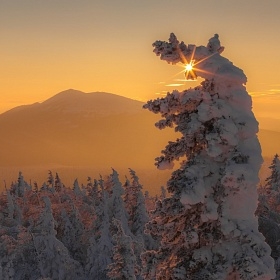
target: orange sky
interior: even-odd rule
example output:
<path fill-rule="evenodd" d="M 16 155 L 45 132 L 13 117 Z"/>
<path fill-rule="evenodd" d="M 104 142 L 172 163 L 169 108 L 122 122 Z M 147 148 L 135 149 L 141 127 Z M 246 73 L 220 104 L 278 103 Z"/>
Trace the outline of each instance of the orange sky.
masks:
<path fill-rule="evenodd" d="M 279 73 L 280 59 L 279 49 L 280 43 L 279 29 L 280 25 L 280 0 L 263 1 L 259 0 L 198 0 L 194 1 L 180 0 L 93 0 L 0 0 L 1 65 L 0 70 L 0 113 L 19 105 L 42 101 L 63 90 L 73 88 L 87 92 L 105 91 L 144 101 L 176 88 L 180 90 L 193 86 L 194 82 L 187 82 L 181 87 L 169 87 L 170 84 L 181 83 L 175 79 L 183 79 L 183 74 L 177 75 L 182 69 L 177 66 L 171 66 L 161 61 L 153 54 L 151 45 L 156 39 L 167 40 L 170 32 L 174 32 L 178 38 L 186 43 L 207 44 L 208 40 L 215 33 L 219 33 L 221 42 L 225 47 L 224 55 L 244 71 L 248 78 L 247 88 L 254 98 L 254 110 L 257 116 L 280 118 L 279 108 L 280 104 L 280 77 Z"/>

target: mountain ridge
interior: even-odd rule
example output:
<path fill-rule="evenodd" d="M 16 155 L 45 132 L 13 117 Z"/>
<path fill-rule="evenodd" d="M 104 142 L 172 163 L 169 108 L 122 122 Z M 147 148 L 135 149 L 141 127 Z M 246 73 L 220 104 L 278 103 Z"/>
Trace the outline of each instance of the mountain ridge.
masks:
<path fill-rule="evenodd" d="M 112 93 L 100 92 L 93 92 L 87 93 L 80 91 L 72 89 L 68 89 L 57 94 L 42 102 L 37 102 L 32 104 L 19 106 L 0 114 L 0 118 L 11 114 L 20 112 L 26 110 L 37 110 L 44 111 L 52 109 L 53 110 L 63 112 L 92 112 L 97 113 L 108 114 L 112 113 L 116 114 L 119 111 L 130 113 L 140 112 L 144 103 L 140 101 L 135 100 L 125 97 L 117 95 Z M 107 107 L 107 113 L 104 109 L 102 112 L 99 108 L 100 106 Z"/>
<path fill-rule="evenodd" d="M 143 109 L 143 102 L 105 92 L 86 93 L 71 89 L 59 93 L 41 103 L 36 103 L 15 108 L 0 115 L 0 176 L 0 180 L 7 179 L 7 172 L 15 167 L 24 172 L 29 166 L 46 166 L 50 169 L 67 165 L 71 176 L 83 165 L 96 170 L 97 174 L 102 170 L 112 167 L 117 170 L 123 170 L 130 167 L 143 173 L 143 178 L 149 174 L 149 184 L 157 184 L 157 186 L 166 182 L 166 173 L 157 170 L 154 164 L 154 158 L 160 155 L 161 150 L 167 145 L 168 141 L 173 141 L 180 136 L 171 129 L 158 130 L 154 125 L 161 117 Z M 261 128 L 258 136 L 260 140 L 264 157 L 271 157 L 280 150 L 280 132 L 272 131 Z"/>

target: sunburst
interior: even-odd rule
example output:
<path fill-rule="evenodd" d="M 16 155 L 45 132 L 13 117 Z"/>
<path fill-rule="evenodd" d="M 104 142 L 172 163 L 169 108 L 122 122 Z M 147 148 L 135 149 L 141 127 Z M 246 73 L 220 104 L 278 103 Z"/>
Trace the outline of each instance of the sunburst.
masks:
<path fill-rule="evenodd" d="M 193 66 L 194 66 L 194 60 L 191 60 L 190 62 L 184 65 L 185 69 L 185 74 L 186 80 L 196 80 L 197 78 L 197 74 L 196 76 L 195 70 Z"/>
<path fill-rule="evenodd" d="M 180 49 L 179 52 L 180 56 L 183 64 L 184 70 L 179 73 L 184 72 L 186 80 L 187 81 L 192 81 L 197 80 L 197 76 L 196 72 L 199 72 L 210 73 L 206 71 L 199 68 L 200 67 L 194 67 L 196 66 L 202 62 L 217 54 L 219 52 L 215 52 L 204 58 L 196 62 L 195 61 L 193 58 L 196 50 L 196 47 L 194 47 L 189 62 L 187 59 L 181 51 Z"/>

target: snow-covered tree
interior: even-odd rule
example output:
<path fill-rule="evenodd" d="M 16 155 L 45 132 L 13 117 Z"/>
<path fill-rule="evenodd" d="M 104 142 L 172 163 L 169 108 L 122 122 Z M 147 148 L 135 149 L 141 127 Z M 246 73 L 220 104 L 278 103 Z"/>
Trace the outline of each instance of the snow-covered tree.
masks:
<path fill-rule="evenodd" d="M 50 199 L 47 196 L 42 197 L 45 204 L 44 210 L 41 214 L 33 230 L 34 245 L 35 247 L 38 259 L 38 265 L 42 277 L 49 277 L 52 279 L 66 279 L 64 280 L 73 279 L 81 279 L 83 276 L 83 272 L 81 267 L 79 263 L 71 258 L 67 249 L 55 236 L 56 235 L 55 226 L 55 221 L 52 212 Z"/>
<path fill-rule="evenodd" d="M 31 190 L 31 186 L 29 186 L 27 182 L 24 179 L 24 177 L 21 171 L 20 170 L 18 177 L 17 183 L 13 184 L 12 184 L 11 188 L 11 192 L 17 196 L 19 197 L 23 197 L 26 190 Z"/>
<path fill-rule="evenodd" d="M 166 197 L 166 190 L 164 186 L 161 186 L 161 190 L 160 199 L 165 199 Z"/>
<path fill-rule="evenodd" d="M 88 248 L 87 255 L 87 262 L 86 269 L 87 279 L 92 280 L 98 279 L 103 280 L 108 280 L 107 273 L 107 267 L 112 261 L 112 253 L 113 243 L 111 234 L 110 229 L 110 225 L 108 211 L 108 194 L 106 190 L 103 193 L 104 196 L 102 202 L 102 210 L 99 214 L 99 217 L 97 217 L 98 223 L 96 226 L 96 236 L 92 235 L 90 239 L 90 244 Z"/>
<path fill-rule="evenodd" d="M 85 262 L 86 249 L 84 247 L 83 239 L 84 230 L 84 226 L 81 220 L 80 214 L 78 208 L 72 204 L 72 209 L 68 214 L 65 209 L 62 209 L 61 214 L 61 228 L 60 239 L 65 246 L 68 250 L 71 257 L 81 263 Z"/>
<path fill-rule="evenodd" d="M 59 173 L 56 173 L 54 181 L 54 187 L 57 192 L 60 192 L 64 186 L 58 174 Z"/>
<path fill-rule="evenodd" d="M 275 276 L 274 261 L 270 256 L 271 250 L 258 230 L 258 221 L 254 213 L 257 207 L 257 191 L 256 186 L 259 181 L 258 174 L 262 161 L 261 151 L 257 136 L 258 124 L 252 112 L 252 101 L 244 86 L 247 80 L 242 70 L 236 67 L 227 59 L 220 55 L 224 48 L 220 44 L 219 37 L 216 33 L 206 46 L 187 45 L 183 42 L 179 42 L 174 34 L 170 34 L 169 42 L 157 41 L 153 44 L 155 53 L 163 60 L 173 64 L 180 63 L 187 65 L 186 78 L 195 78 L 197 74 L 204 79 L 200 86 L 179 92 L 175 90 L 164 98 L 149 101 L 144 107 L 155 113 L 160 113 L 163 119 L 155 124 L 159 129 L 173 127 L 183 136 L 174 142 L 170 141 L 160 157 L 156 158 L 156 164 L 159 169 L 172 168 L 174 161 L 186 156 L 179 169 L 173 172 L 167 186 L 170 196 L 158 202 L 154 214 L 154 218 L 146 227 L 151 233 L 162 237 L 159 251 L 151 251 L 143 255 L 143 262 L 151 269 L 144 272 L 145 279 L 224 279 L 228 280 L 237 279 L 247 280 L 270 279 Z"/>
<path fill-rule="evenodd" d="M 41 191 L 45 191 L 48 190 L 48 187 L 46 183 L 44 182 L 41 187 L 40 189 Z"/>
<path fill-rule="evenodd" d="M 142 186 L 139 182 L 139 179 L 134 170 L 130 169 L 129 170 L 131 178 L 131 183 L 127 178 L 124 186 L 125 190 L 124 195 L 124 199 L 125 207 L 129 216 L 129 224 L 131 232 L 136 236 L 144 236 L 144 228 L 149 219 L 145 204 L 145 200 L 144 196 L 142 192 Z"/>
<path fill-rule="evenodd" d="M 145 205 L 145 200 L 142 192 L 140 190 L 137 194 L 136 199 L 136 204 L 134 208 L 134 212 L 133 212 L 131 229 L 132 233 L 136 236 L 144 236 L 144 231 L 146 223 L 150 220 L 149 219 L 148 214 Z"/>
<path fill-rule="evenodd" d="M 38 262 L 36 253 L 34 245 L 32 239 L 32 237 L 26 228 L 20 226 L 9 230 L 5 232 L 7 233 L 1 232 L 0 245 L 0 261 L 2 268 L 2 279 L 0 274 L 0 279 L 7 280 L 19 280 L 24 279 L 37 280 L 40 276 L 40 272 L 38 266 Z M 11 235 L 11 231 L 14 233 Z"/>
<path fill-rule="evenodd" d="M 125 178 L 126 180 L 123 186 L 124 190 L 124 192 L 123 199 L 126 210 L 129 216 L 129 220 L 130 220 L 130 216 L 132 215 L 133 211 L 133 203 L 132 203 L 134 195 L 134 190 L 132 185 L 130 181 L 126 176 Z M 129 224 L 131 224 L 130 221 L 129 222 Z"/>
<path fill-rule="evenodd" d="M 159 199 L 155 196 L 154 198 L 154 196 L 150 196 L 149 192 L 147 191 L 145 191 L 144 195 L 146 208 L 148 213 L 148 214 L 152 211 L 150 210 L 154 210 L 156 202 Z"/>
<path fill-rule="evenodd" d="M 280 212 L 280 162 L 278 154 L 276 154 L 273 159 L 271 165 L 269 166 L 270 172 L 270 176 L 267 177 L 265 181 L 265 186 L 264 184 L 263 193 L 259 195 L 264 197 L 262 197 L 263 202 L 266 201 L 269 207 L 272 211 Z"/>
<path fill-rule="evenodd" d="M 137 266 L 136 259 L 134 252 L 132 248 L 132 241 L 131 237 L 126 235 L 123 230 L 121 221 L 114 218 L 113 223 L 117 228 L 117 233 L 113 237 L 116 244 L 113 248 L 113 262 L 108 265 L 108 271 L 107 275 L 113 280 L 137 280 L 135 275 L 139 273 Z"/>
<path fill-rule="evenodd" d="M 80 196 L 84 194 L 83 193 L 79 185 L 77 177 L 74 181 L 73 188 L 73 190 L 76 196 Z"/>
<path fill-rule="evenodd" d="M 265 180 L 265 185 L 261 185 L 258 189 L 259 195 L 259 200 L 258 207 L 256 213 L 258 217 L 259 223 L 259 228 L 260 232 L 264 235 L 266 241 L 270 246 L 272 251 L 271 254 L 275 261 L 275 267 L 277 275 L 275 279 L 280 279 L 280 205 L 279 207 L 280 199 L 279 187 L 280 185 L 280 167 L 278 155 L 276 154 L 274 157 L 270 166 L 271 173 Z"/>
<path fill-rule="evenodd" d="M 106 183 L 111 186 L 111 195 L 109 199 L 109 214 L 110 222 L 112 222 L 113 218 L 120 220 L 122 224 L 122 226 L 124 230 L 127 235 L 130 235 L 130 230 L 128 224 L 128 214 L 125 208 L 124 202 L 122 197 L 124 193 L 124 188 L 123 190 L 122 184 L 119 179 L 119 174 L 113 169 L 112 173 L 109 177 Z"/>
<path fill-rule="evenodd" d="M 278 154 L 276 154 L 273 159 L 271 164 L 269 167 L 271 171 L 271 175 L 265 180 L 266 182 L 265 187 L 271 190 L 279 192 L 280 188 L 280 162 Z"/>
<path fill-rule="evenodd" d="M 48 175 L 47 181 L 48 187 L 53 193 L 55 190 L 54 186 L 55 184 L 55 180 L 54 178 L 51 170 L 49 170 Z"/>
<path fill-rule="evenodd" d="M 73 224 L 73 229 L 71 233 L 73 237 L 73 242 L 71 247 L 72 255 L 74 259 L 80 261 L 78 262 L 83 262 L 84 257 L 83 250 L 84 252 L 82 237 L 83 239 L 84 230 L 85 228 L 80 215 L 78 208 L 73 205 L 72 207 L 72 211 L 70 213 L 70 218 L 69 216 L 72 226 Z"/>
<path fill-rule="evenodd" d="M 73 226 L 71 222 L 68 214 L 65 209 L 62 209 L 61 212 L 61 227 L 62 227 L 60 239 L 64 245 L 68 248 L 69 251 L 71 251 L 71 248 L 74 242 L 73 234 L 71 233 L 75 230 L 73 230 Z"/>
<path fill-rule="evenodd" d="M 89 197 L 93 198 L 92 199 L 92 203 L 94 207 L 97 207 L 99 203 L 100 199 L 99 192 L 99 187 L 98 189 L 99 184 L 98 180 L 94 179 L 93 184 L 91 177 L 88 177 L 87 182 L 87 189 Z"/>
<path fill-rule="evenodd" d="M 14 199 L 10 192 L 10 191 L 7 190 L 6 192 L 7 200 L 7 204 L 8 218 L 10 219 L 14 219 L 14 215 L 15 207 Z"/>

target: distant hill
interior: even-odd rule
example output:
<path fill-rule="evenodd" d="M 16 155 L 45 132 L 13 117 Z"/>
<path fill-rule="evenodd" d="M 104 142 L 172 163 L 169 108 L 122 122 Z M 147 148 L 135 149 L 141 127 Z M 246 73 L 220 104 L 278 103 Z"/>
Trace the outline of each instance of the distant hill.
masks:
<path fill-rule="evenodd" d="M 275 155 L 276 153 L 280 154 L 280 132 L 278 131 L 273 131 L 265 129 L 260 129 L 260 131 L 258 134 L 259 140 L 261 144 L 262 149 L 262 153 L 264 157 L 271 157 Z"/>
<path fill-rule="evenodd" d="M 169 173 L 157 171 L 154 165 L 154 158 L 158 156 L 169 140 L 174 140 L 177 135 L 170 129 L 160 131 L 153 126 L 160 117 L 142 109 L 144 103 L 134 100 L 105 92 L 86 93 L 71 89 L 60 93 L 41 103 L 17 107 L 0 115 L 0 180 L 16 180 L 16 174 L 20 169 L 29 178 L 36 179 L 37 175 L 46 179 L 48 169 L 59 170 L 70 178 L 80 176 L 93 176 L 90 172 L 98 174 L 104 170 L 110 171 L 110 167 L 120 170 L 125 170 L 129 167 L 139 171 L 139 177 L 143 176 L 144 182 L 159 185 L 164 183 Z M 269 157 L 280 151 L 280 132 L 261 129 L 259 133 L 259 138 L 262 145 L 263 155 Z"/>
<path fill-rule="evenodd" d="M 85 93 L 73 90 L 68 90 L 58 94 L 42 103 L 36 103 L 32 105 L 18 107 L 0 115 L 0 149 L 1 153 L 0 166 L 35 165 L 39 163 L 43 165 L 54 164 L 58 165 L 77 166 L 83 165 L 116 166 L 126 167 L 130 164 L 137 167 L 151 164 L 153 159 L 170 137 L 170 132 L 160 132 L 153 126 L 158 117 L 142 109 L 143 103 L 123 97 L 107 93 Z"/>
<path fill-rule="evenodd" d="M 263 129 L 267 130 L 280 132 L 280 119 L 264 117 L 258 117 L 258 115 L 256 115 L 256 117 L 259 123 L 260 128 Z"/>
<path fill-rule="evenodd" d="M 59 170 L 68 176 L 67 170 L 74 176 L 79 176 L 80 172 L 75 173 L 77 169 L 99 174 L 105 169 L 115 168 L 117 171 L 132 168 L 142 174 L 153 177 L 147 170 L 155 172 L 154 177 L 160 177 L 163 173 L 155 169 L 154 158 L 159 155 L 161 150 L 172 137 L 176 137 L 172 130 L 160 131 L 153 126 L 160 117 L 142 109 L 143 103 L 138 101 L 108 93 L 99 92 L 91 93 L 85 93 L 74 90 L 66 90 L 43 102 L 30 105 L 17 107 L 0 115 L 0 179 L 5 179 L 9 182 L 12 176 L 16 181 L 16 174 L 20 169 L 28 178 L 37 179 L 32 174 L 36 170 L 41 172 L 40 178 L 47 178 L 47 169 Z M 90 173 L 82 176 L 94 176 Z"/>

